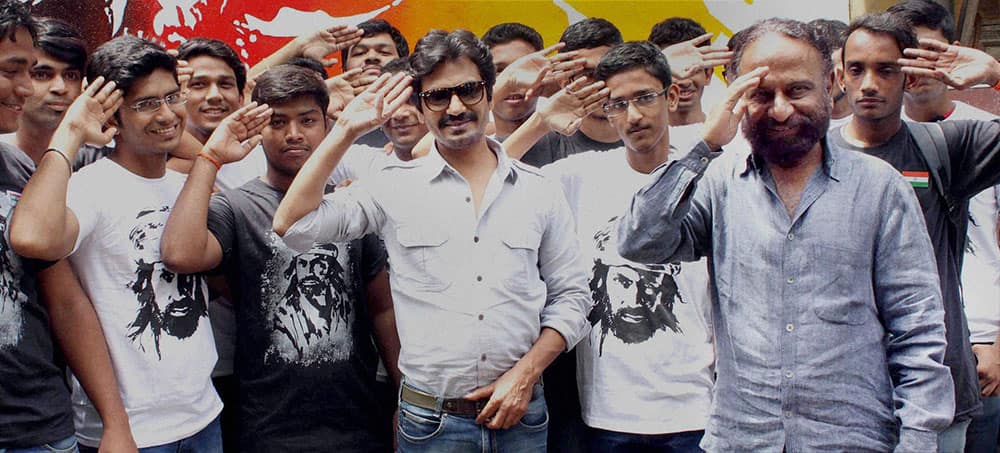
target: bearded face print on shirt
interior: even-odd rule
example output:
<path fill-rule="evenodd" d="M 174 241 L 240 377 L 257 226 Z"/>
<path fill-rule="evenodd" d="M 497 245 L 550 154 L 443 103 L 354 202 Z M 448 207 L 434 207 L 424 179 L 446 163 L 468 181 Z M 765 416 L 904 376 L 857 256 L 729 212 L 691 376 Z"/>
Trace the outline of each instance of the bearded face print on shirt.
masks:
<path fill-rule="evenodd" d="M 6 230 L 9 216 L 20 197 L 19 193 L 7 190 L 0 198 L 0 349 L 18 346 L 22 335 L 22 312 L 24 304 L 28 302 L 28 297 L 21 289 L 20 283 L 23 275 L 20 259 L 11 248 L 6 239 Z"/>
<path fill-rule="evenodd" d="M 265 267 L 266 271 L 261 284 L 261 297 L 268 322 L 272 329 L 271 344 L 265 357 L 267 361 L 281 361 L 307 364 L 341 361 L 348 357 L 353 347 L 352 329 L 355 318 L 353 307 L 357 284 L 350 261 L 352 244 L 348 243 L 334 243 L 319 245 L 302 254 L 295 254 L 282 243 L 276 235 L 270 234 L 270 246 L 273 253 Z"/>
<path fill-rule="evenodd" d="M 600 339 L 599 355 L 603 355 L 603 344 L 609 332 L 625 344 L 644 343 L 660 331 L 670 330 L 675 333 L 683 333 L 674 311 L 674 303 L 684 303 L 679 292 L 674 276 L 681 272 L 680 264 L 658 265 L 640 265 L 626 260 L 617 255 L 617 246 L 612 243 L 617 217 L 613 217 L 593 238 L 596 252 L 589 285 L 594 303 L 588 319 L 597 332 L 599 323 Z"/>
<path fill-rule="evenodd" d="M 202 317 L 207 317 L 207 288 L 201 275 L 177 274 L 164 268 L 159 253 L 160 238 L 170 210 L 169 205 L 158 208 L 143 210 L 137 214 L 136 221 L 129 234 L 131 259 L 135 264 L 135 279 L 128 283 L 128 288 L 135 294 L 138 306 L 136 319 L 129 324 L 128 337 L 145 352 L 150 345 L 161 359 L 160 343 L 162 334 L 181 340 L 191 337 L 196 331 Z"/>

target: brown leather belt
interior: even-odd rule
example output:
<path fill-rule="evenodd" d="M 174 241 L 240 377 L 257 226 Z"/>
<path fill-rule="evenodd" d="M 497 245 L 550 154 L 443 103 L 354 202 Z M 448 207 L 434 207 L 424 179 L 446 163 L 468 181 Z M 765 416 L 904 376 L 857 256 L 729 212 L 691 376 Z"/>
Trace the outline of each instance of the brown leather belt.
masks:
<path fill-rule="evenodd" d="M 469 417 L 477 417 L 485 405 L 486 400 L 469 400 L 462 398 L 438 398 L 415 389 L 403 384 L 400 390 L 400 399 L 403 401 L 415 406 L 432 411 L 439 411 L 450 414 Z"/>

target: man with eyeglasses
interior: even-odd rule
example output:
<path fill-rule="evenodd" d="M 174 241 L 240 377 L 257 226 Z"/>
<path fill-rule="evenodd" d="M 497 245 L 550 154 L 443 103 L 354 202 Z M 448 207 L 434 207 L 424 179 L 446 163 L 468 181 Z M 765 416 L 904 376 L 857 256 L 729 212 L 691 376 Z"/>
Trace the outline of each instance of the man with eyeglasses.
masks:
<path fill-rule="evenodd" d="M 25 256 L 46 260 L 69 259 L 96 311 L 101 329 L 85 329 L 77 333 L 88 341 L 103 332 L 133 437 L 141 452 L 152 447 L 182 448 L 202 452 L 222 451 L 218 415 L 223 407 L 209 377 L 217 358 L 207 311 L 207 288 L 202 275 L 176 273 L 164 267 L 159 252 L 159 239 L 185 177 L 166 168 L 167 155 L 178 147 L 185 122 L 185 98 L 176 79 L 176 60 L 160 46 L 137 37 L 125 36 L 111 40 L 95 50 L 86 72 L 92 84 L 69 108 L 13 214 L 10 236 L 14 249 Z M 76 382 L 73 389 L 77 436 L 84 451 L 96 451 L 103 435 L 102 419 Z M 71 164 L 82 142 L 107 143 L 115 136 L 115 151 L 71 176 Z M 241 123 L 244 140 L 256 133 L 253 128 Z"/>
<path fill-rule="evenodd" d="M 545 452 L 548 417 L 539 377 L 557 354 L 576 344 L 585 328 L 587 306 L 586 275 L 574 231 L 572 215 L 559 186 L 541 176 L 538 170 L 508 159 L 501 145 L 484 135 L 496 73 L 487 47 L 467 30 L 453 32 L 431 31 L 419 41 L 411 58 L 413 81 L 427 125 L 435 140 L 428 157 L 398 164 L 324 197 L 324 182 L 354 138 L 385 119 L 377 116 L 394 108 L 393 104 L 367 109 L 369 123 L 339 123 L 298 174 L 275 215 L 274 229 L 292 249 L 305 250 L 318 242 L 341 241 L 377 232 L 385 242 L 391 265 L 390 279 L 401 346 L 399 368 L 403 375 L 398 433 L 399 451 L 466 451 L 491 449 Z M 403 95 L 393 103 L 406 102 Z"/>
<path fill-rule="evenodd" d="M 675 103 L 680 88 L 673 83 L 667 59 L 656 46 L 648 42 L 630 42 L 615 47 L 602 57 L 595 71 L 595 78 L 606 83 L 611 96 L 602 108 L 610 124 L 622 138 L 625 146 L 604 152 L 592 151 L 571 156 L 542 168 L 546 175 L 560 181 L 577 221 L 577 235 L 588 264 L 593 305 L 588 318 L 592 329 L 576 348 L 578 387 L 588 448 L 593 451 L 661 451 L 696 452 L 707 422 L 713 382 L 712 369 L 714 355 L 709 317 L 708 277 L 705 262 L 646 265 L 624 259 L 617 252 L 616 228 L 618 217 L 628 206 L 634 193 L 651 180 L 651 171 L 676 157 L 671 145 L 670 106 Z"/>

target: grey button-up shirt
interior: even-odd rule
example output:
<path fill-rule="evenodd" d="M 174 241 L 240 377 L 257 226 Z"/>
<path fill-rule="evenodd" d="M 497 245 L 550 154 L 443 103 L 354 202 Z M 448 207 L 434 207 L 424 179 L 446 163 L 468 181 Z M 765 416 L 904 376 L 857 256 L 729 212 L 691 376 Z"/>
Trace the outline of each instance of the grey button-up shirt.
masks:
<path fill-rule="evenodd" d="M 722 159 L 705 172 L 714 154 L 701 142 L 687 157 L 664 168 L 654 182 L 639 191 L 619 226 L 620 253 L 634 261 L 658 263 L 709 256 L 718 360 L 716 393 L 702 446 L 710 451 L 892 451 L 936 451 L 936 432 L 948 426 L 954 412 L 953 385 L 947 368 L 942 365 L 945 343 L 941 296 L 931 244 L 913 191 L 892 167 L 877 159 L 833 147 L 824 141 L 823 164 L 806 184 L 795 214 L 789 217 L 765 164 L 757 159 Z"/>
<path fill-rule="evenodd" d="M 477 216 L 468 182 L 434 150 L 424 159 L 388 165 L 380 172 L 326 196 L 318 209 L 299 220 L 285 233 L 283 240 L 294 250 L 305 250 L 317 242 L 339 242 L 376 232 L 384 240 L 389 258 L 390 280 L 401 347 L 399 367 L 410 385 L 443 397 L 459 397 L 479 387 L 488 385 L 510 369 L 534 344 L 544 326 L 552 328 L 561 334 L 570 348 L 584 335 L 590 303 L 586 269 L 577 242 L 573 217 L 558 182 L 545 179 L 536 168 L 510 160 L 497 142 L 488 142 L 498 159 L 498 167 L 491 177 Z"/>

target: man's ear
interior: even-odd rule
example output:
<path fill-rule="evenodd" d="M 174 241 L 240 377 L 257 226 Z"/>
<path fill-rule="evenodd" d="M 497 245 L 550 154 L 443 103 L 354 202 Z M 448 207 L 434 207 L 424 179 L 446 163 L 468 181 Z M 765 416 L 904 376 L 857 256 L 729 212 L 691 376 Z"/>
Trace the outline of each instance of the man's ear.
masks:
<path fill-rule="evenodd" d="M 712 80 L 714 77 L 713 68 L 708 68 L 704 69 L 706 77 L 705 87 L 711 84 Z"/>
<path fill-rule="evenodd" d="M 113 127 L 117 130 L 118 134 L 120 134 L 122 130 L 120 126 L 121 125 L 120 116 L 121 112 L 120 111 L 121 108 L 128 108 L 123 106 L 118 109 L 120 110 L 115 112 L 110 116 L 109 116 L 105 124 L 105 129 Z"/>
<path fill-rule="evenodd" d="M 676 112 L 677 108 L 679 104 L 679 94 L 680 90 L 677 84 L 672 83 L 668 89 L 666 96 L 668 104 L 669 112 Z"/>
<path fill-rule="evenodd" d="M 917 84 L 921 81 L 922 78 L 923 77 L 909 74 L 906 74 L 904 81 L 904 91 L 909 91 L 914 88 L 915 88 Z"/>
<path fill-rule="evenodd" d="M 846 85 L 844 82 L 844 69 L 841 65 L 836 65 L 834 70 L 831 75 L 833 84 L 834 82 L 840 87 L 841 91 L 846 92 Z M 831 94 L 832 92 L 832 84 L 830 87 Z"/>

